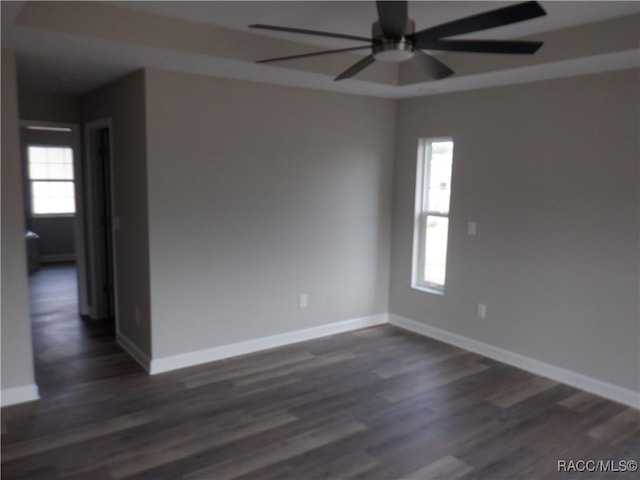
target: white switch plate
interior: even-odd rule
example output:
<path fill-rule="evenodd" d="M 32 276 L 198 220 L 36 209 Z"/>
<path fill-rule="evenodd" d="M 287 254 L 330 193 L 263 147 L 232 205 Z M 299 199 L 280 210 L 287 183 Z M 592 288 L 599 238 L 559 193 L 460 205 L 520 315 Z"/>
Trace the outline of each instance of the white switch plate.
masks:
<path fill-rule="evenodd" d="M 467 227 L 467 232 L 468 236 L 476 236 L 477 226 L 476 222 L 474 221 L 469 221 Z"/>
<path fill-rule="evenodd" d="M 486 305 L 484 304 L 479 304 L 481 303 L 477 304 L 477 317 L 481 319 L 485 319 L 486 317 Z"/>
<path fill-rule="evenodd" d="M 308 294 L 304 293 L 299 295 L 299 308 L 303 309 L 308 307 Z"/>

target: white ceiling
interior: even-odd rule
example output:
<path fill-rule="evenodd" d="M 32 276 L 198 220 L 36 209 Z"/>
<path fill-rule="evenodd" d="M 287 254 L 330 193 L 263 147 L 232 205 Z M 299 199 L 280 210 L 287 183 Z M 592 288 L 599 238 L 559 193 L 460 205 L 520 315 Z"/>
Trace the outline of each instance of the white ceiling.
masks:
<path fill-rule="evenodd" d="M 151 67 L 360 94 L 396 98 L 497 85 L 638 66 L 640 62 L 640 44 L 625 50 L 537 64 L 512 66 L 507 62 L 490 72 L 460 75 L 436 82 L 430 81 L 401 86 L 374 82 L 359 78 L 333 83 L 333 77 L 341 71 L 319 72 L 305 67 L 311 60 L 299 67 L 275 64 L 260 65 L 241 57 L 205 55 L 186 51 L 127 41 L 125 46 L 122 41 L 50 28 L 36 28 L 15 23 L 25 2 L 10 2 L 2 1 L 2 46 L 17 51 L 20 82 L 33 88 L 73 93 L 82 93 L 141 67 Z M 303 35 L 267 32 L 248 29 L 248 24 L 261 23 L 328 31 L 369 37 L 371 24 L 377 18 L 374 1 L 286 1 L 282 2 L 206 1 L 195 2 L 171 1 L 130 1 L 126 2 L 105 2 L 108 6 L 169 17 L 243 32 L 245 38 L 257 43 L 266 37 L 275 37 L 299 44 L 332 48 L 352 46 L 351 42 Z M 613 2 L 609 1 L 572 2 L 542 1 L 547 16 L 529 21 L 472 35 L 476 38 L 492 38 L 499 39 L 535 35 L 604 20 L 640 13 L 640 1 Z M 420 29 L 517 2 L 452 1 L 440 2 L 409 2 L 409 15 Z"/>
<path fill-rule="evenodd" d="M 363 36 L 369 36 L 372 22 L 377 18 L 375 1 L 357 1 L 194 1 L 176 1 L 108 2 L 114 5 L 242 31 L 251 31 L 247 24 L 260 23 L 287 26 Z M 489 32 L 471 35 L 478 38 L 491 37 L 507 38 L 544 32 L 640 12 L 640 1 L 541 1 L 548 16 L 519 24 L 493 29 Z M 409 2 L 409 15 L 416 23 L 417 30 L 460 18 L 517 3 L 501 1 L 417 1 Z M 268 34 L 306 43 L 322 45 L 327 39 L 284 33 L 273 33 Z M 339 40 L 338 47 L 345 44 Z"/>

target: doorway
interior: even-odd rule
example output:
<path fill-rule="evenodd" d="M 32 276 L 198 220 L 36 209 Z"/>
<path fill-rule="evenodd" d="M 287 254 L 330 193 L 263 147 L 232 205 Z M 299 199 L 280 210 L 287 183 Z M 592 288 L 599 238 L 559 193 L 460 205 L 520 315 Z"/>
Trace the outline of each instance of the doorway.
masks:
<path fill-rule="evenodd" d="M 84 125 L 84 159 L 81 158 L 79 125 L 47 122 L 21 122 L 21 144 L 24 168 L 24 188 L 25 222 L 27 229 L 33 233 L 31 243 L 38 243 L 35 248 L 28 243 L 28 252 L 39 257 L 32 265 L 62 262 L 76 262 L 80 314 L 93 319 L 109 319 L 116 323 L 115 254 L 114 249 L 111 144 L 111 120 L 105 119 Z"/>
<path fill-rule="evenodd" d="M 21 123 L 21 144 L 24 169 L 24 186 L 25 224 L 30 232 L 26 239 L 28 252 L 31 257 L 29 289 L 36 378 L 41 394 L 52 394 L 66 387 L 109 376 L 113 373 L 110 364 L 100 364 L 96 361 L 104 354 L 117 357 L 121 351 L 115 343 L 116 321 L 113 235 L 111 217 L 112 206 L 110 121 L 85 125 L 84 136 L 84 157 L 81 162 L 80 126 L 76 124 L 25 122 Z"/>

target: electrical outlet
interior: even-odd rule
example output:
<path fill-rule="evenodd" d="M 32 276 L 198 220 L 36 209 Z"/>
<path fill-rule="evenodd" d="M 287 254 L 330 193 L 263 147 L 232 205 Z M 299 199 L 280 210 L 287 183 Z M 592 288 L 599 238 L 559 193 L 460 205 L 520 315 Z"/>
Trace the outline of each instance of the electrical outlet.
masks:
<path fill-rule="evenodd" d="M 484 304 L 479 303 L 477 304 L 476 313 L 478 318 L 481 319 L 485 319 L 486 317 L 486 305 Z"/>
<path fill-rule="evenodd" d="M 299 308 L 304 309 L 308 307 L 308 303 L 309 297 L 308 299 L 308 294 L 304 293 L 299 295 Z"/>
<path fill-rule="evenodd" d="M 467 225 L 467 232 L 468 236 L 476 236 L 477 228 L 477 223 L 474 221 L 469 221 Z"/>

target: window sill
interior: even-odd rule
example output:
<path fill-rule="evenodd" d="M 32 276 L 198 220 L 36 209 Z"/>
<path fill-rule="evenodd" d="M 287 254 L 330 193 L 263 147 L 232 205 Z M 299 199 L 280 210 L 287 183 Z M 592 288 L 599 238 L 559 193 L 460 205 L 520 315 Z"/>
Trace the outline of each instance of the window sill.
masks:
<path fill-rule="evenodd" d="M 35 219 L 48 218 L 72 218 L 76 216 L 76 214 L 74 213 L 55 213 L 53 214 L 31 214 L 31 218 Z"/>
<path fill-rule="evenodd" d="M 412 289 L 427 293 L 429 293 L 442 296 L 444 295 L 444 289 L 440 289 L 433 287 L 420 286 L 416 285 L 411 285 Z"/>

